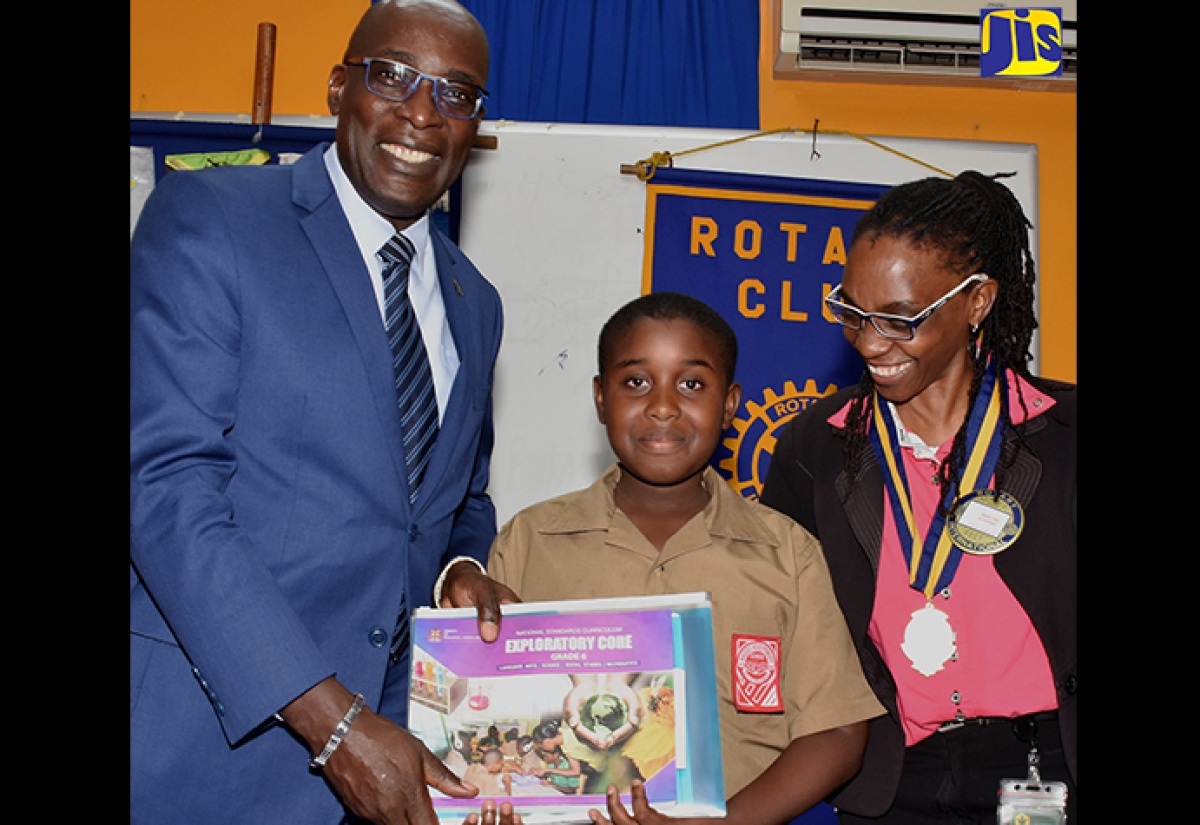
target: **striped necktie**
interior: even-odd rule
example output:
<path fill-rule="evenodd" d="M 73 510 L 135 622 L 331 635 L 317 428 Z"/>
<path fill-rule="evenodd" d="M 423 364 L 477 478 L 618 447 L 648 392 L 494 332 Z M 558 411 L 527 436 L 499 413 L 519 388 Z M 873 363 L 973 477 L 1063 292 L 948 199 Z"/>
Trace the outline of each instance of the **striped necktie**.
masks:
<path fill-rule="evenodd" d="M 392 353 L 398 408 L 402 426 L 410 503 L 415 502 L 438 431 L 438 411 L 431 369 L 418 321 L 409 299 L 408 288 L 410 266 L 415 250 L 410 240 L 398 232 L 381 249 L 378 254 L 383 263 L 385 325 Z M 403 593 L 390 648 L 390 660 L 396 664 L 407 654 L 409 637 L 409 613 Z"/>
<path fill-rule="evenodd" d="M 393 358 L 393 365 L 407 469 L 410 503 L 415 501 L 438 432 L 438 408 L 429 360 L 422 337 L 420 327 L 408 295 L 409 267 L 414 254 L 414 246 L 405 236 L 397 233 L 378 252 L 384 264 L 384 306 L 385 324 Z"/>

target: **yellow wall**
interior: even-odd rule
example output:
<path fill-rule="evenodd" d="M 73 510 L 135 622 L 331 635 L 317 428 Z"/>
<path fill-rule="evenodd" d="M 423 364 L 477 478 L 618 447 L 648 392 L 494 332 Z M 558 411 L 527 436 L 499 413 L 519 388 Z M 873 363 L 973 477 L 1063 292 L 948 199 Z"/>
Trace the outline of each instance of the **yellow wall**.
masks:
<path fill-rule="evenodd" d="M 253 106 L 258 23 L 271 21 L 277 28 L 272 115 L 328 115 L 324 92 L 331 67 L 340 60 L 349 34 L 370 0 L 208 0 L 204 4 L 188 6 L 162 0 L 130 0 L 130 110 L 136 112 L 243 113 L 250 116 Z"/>
<path fill-rule="evenodd" d="M 763 129 L 789 127 L 809 128 L 818 117 L 822 128 L 866 134 L 1029 143 L 1038 145 L 1040 234 L 1041 373 L 1065 380 L 1076 380 L 1076 94 L 1065 92 L 776 80 L 772 75 L 775 51 L 775 0 L 760 0 L 763 20 L 760 63 L 760 124 Z M 254 67 L 258 24 L 266 20 L 278 26 L 272 115 L 327 115 L 324 90 L 330 67 L 340 59 L 346 38 L 370 0 L 214 0 L 181 12 L 179 5 L 158 0 L 130 0 L 130 111 L 251 114 L 254 94 Z"/>
<path fill-rule="evenodd" d="M 1038 207 L 1040 306 L 1040 372 L 1048 377 L 1076 381 L 1076 96 L 1075 92 L 844 82 L 821 82 L 775 79 L 773 73 L 777 42 L 774 23 L 777 0 L 760 0 L 763 24 L 760 45 L 760 128 L 765 129 L 792 127 L 811 129 L 815 118 L 820 120 L 819 129 L 842 130 L 869 135 L 975 140 L 1036 144 L 1038 151 Z"/>

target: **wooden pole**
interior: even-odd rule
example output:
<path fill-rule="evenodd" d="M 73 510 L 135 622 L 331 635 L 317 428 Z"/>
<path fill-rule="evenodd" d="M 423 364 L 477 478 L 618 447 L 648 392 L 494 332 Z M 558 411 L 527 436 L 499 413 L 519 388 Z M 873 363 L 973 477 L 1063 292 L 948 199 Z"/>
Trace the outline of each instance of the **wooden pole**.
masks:
<path fill-rule="evenodd" d="M 257 28 L 257 42 L 255 66 L 254 93 L 252 115 L 252 124 L 269 124 L 271 120 L 276 34 L 276 24 L 262 21 Z"/>

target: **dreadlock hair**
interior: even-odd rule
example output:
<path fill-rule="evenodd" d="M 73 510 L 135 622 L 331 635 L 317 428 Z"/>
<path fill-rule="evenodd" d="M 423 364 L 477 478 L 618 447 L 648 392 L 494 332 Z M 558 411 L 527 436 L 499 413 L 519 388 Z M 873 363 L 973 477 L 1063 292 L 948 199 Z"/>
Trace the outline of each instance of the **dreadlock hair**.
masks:
<path fill-rule="evenodd" d="M 1033 309 L 1036 272 L 1029 244 L 1029 222 L 1014 194 L 996 179 L 968 169 L 952 179 L 932 177 L 899 185 L 887 191 L 856 225 L 850 244 L 891 236 L 922 248 L 940 251 L 944 264 L 965 278 L 977 272 L 985 273 L 1000 286 L 995 303 L 970 350 L 974 371 L 969 393 L 970 405 L 974 403 L 990 357 L 1002 371 L 1005 367 L 1024 377 L 1031 378 L 1028 367 L 1032 335 L 1038 324 Z M 861 467 L 857 466 L 871 451 L 860 449 L 866 439 L 874 386 L 869 371 L 864 371 L 847 417 L 845 453 L 851 479 L 856 478 Z M 949 457 L 940 467 L 939 480 L 943 499 L 962 471 L 966 458 L 966 416 L 953 440 Z M 997 489 L 1003 469 L 1012 463 L 1018 446 L 1006 437 L 997 470 Z M 1005 435 L 1015 432 L 1007 403 L 1002 404 Z"/>
<path fill-rule="evenodd" d="M 724 377 L 727 387 L 733 382 L 738 355 L 738 344 L 736 334 L 726 320 L 705 302 L 688 295 L 670 291 L 651 293 L 632 300 L 616 311 L 602 327 L 598 345 L 598 370 L 601 377 L 605 375 L 611 359 L 611 354 L 618 341 L 628 332 L 635 322 L 644 318 L 660 320 L 686 320 L 694 324 L 714 342 L 722 363 L 718 366 Z"/>

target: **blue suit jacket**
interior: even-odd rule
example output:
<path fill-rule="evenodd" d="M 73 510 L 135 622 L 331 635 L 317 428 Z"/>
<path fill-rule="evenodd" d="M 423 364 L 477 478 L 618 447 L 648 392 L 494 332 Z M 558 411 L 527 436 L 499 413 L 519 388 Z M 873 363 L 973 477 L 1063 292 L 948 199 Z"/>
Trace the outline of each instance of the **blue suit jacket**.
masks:
<path fill-rule="evenodd" d="M 274 712 L 331 674 L 378 709 L 400 594 L 412 605 L 430 604 L 435 579 L 445 562 L 459 554 L 484 560 L 495 532 L 495 510 L 486 492 L 492 443 L 491 389 L 503 318 L 498 293 L 450 241 L 432 230 L 442 294 L 461 363 L 420 496 L 410 508 L 390 353 L 369 277 L 322 161 L 322 145 L 291 165 L 169 173 L 147 201 L 131 245 L 131 782 L 134 822 L 335 822 L 341 809 L 321 778 L 306 771 L 307 749 L 271 721 Z"/>

